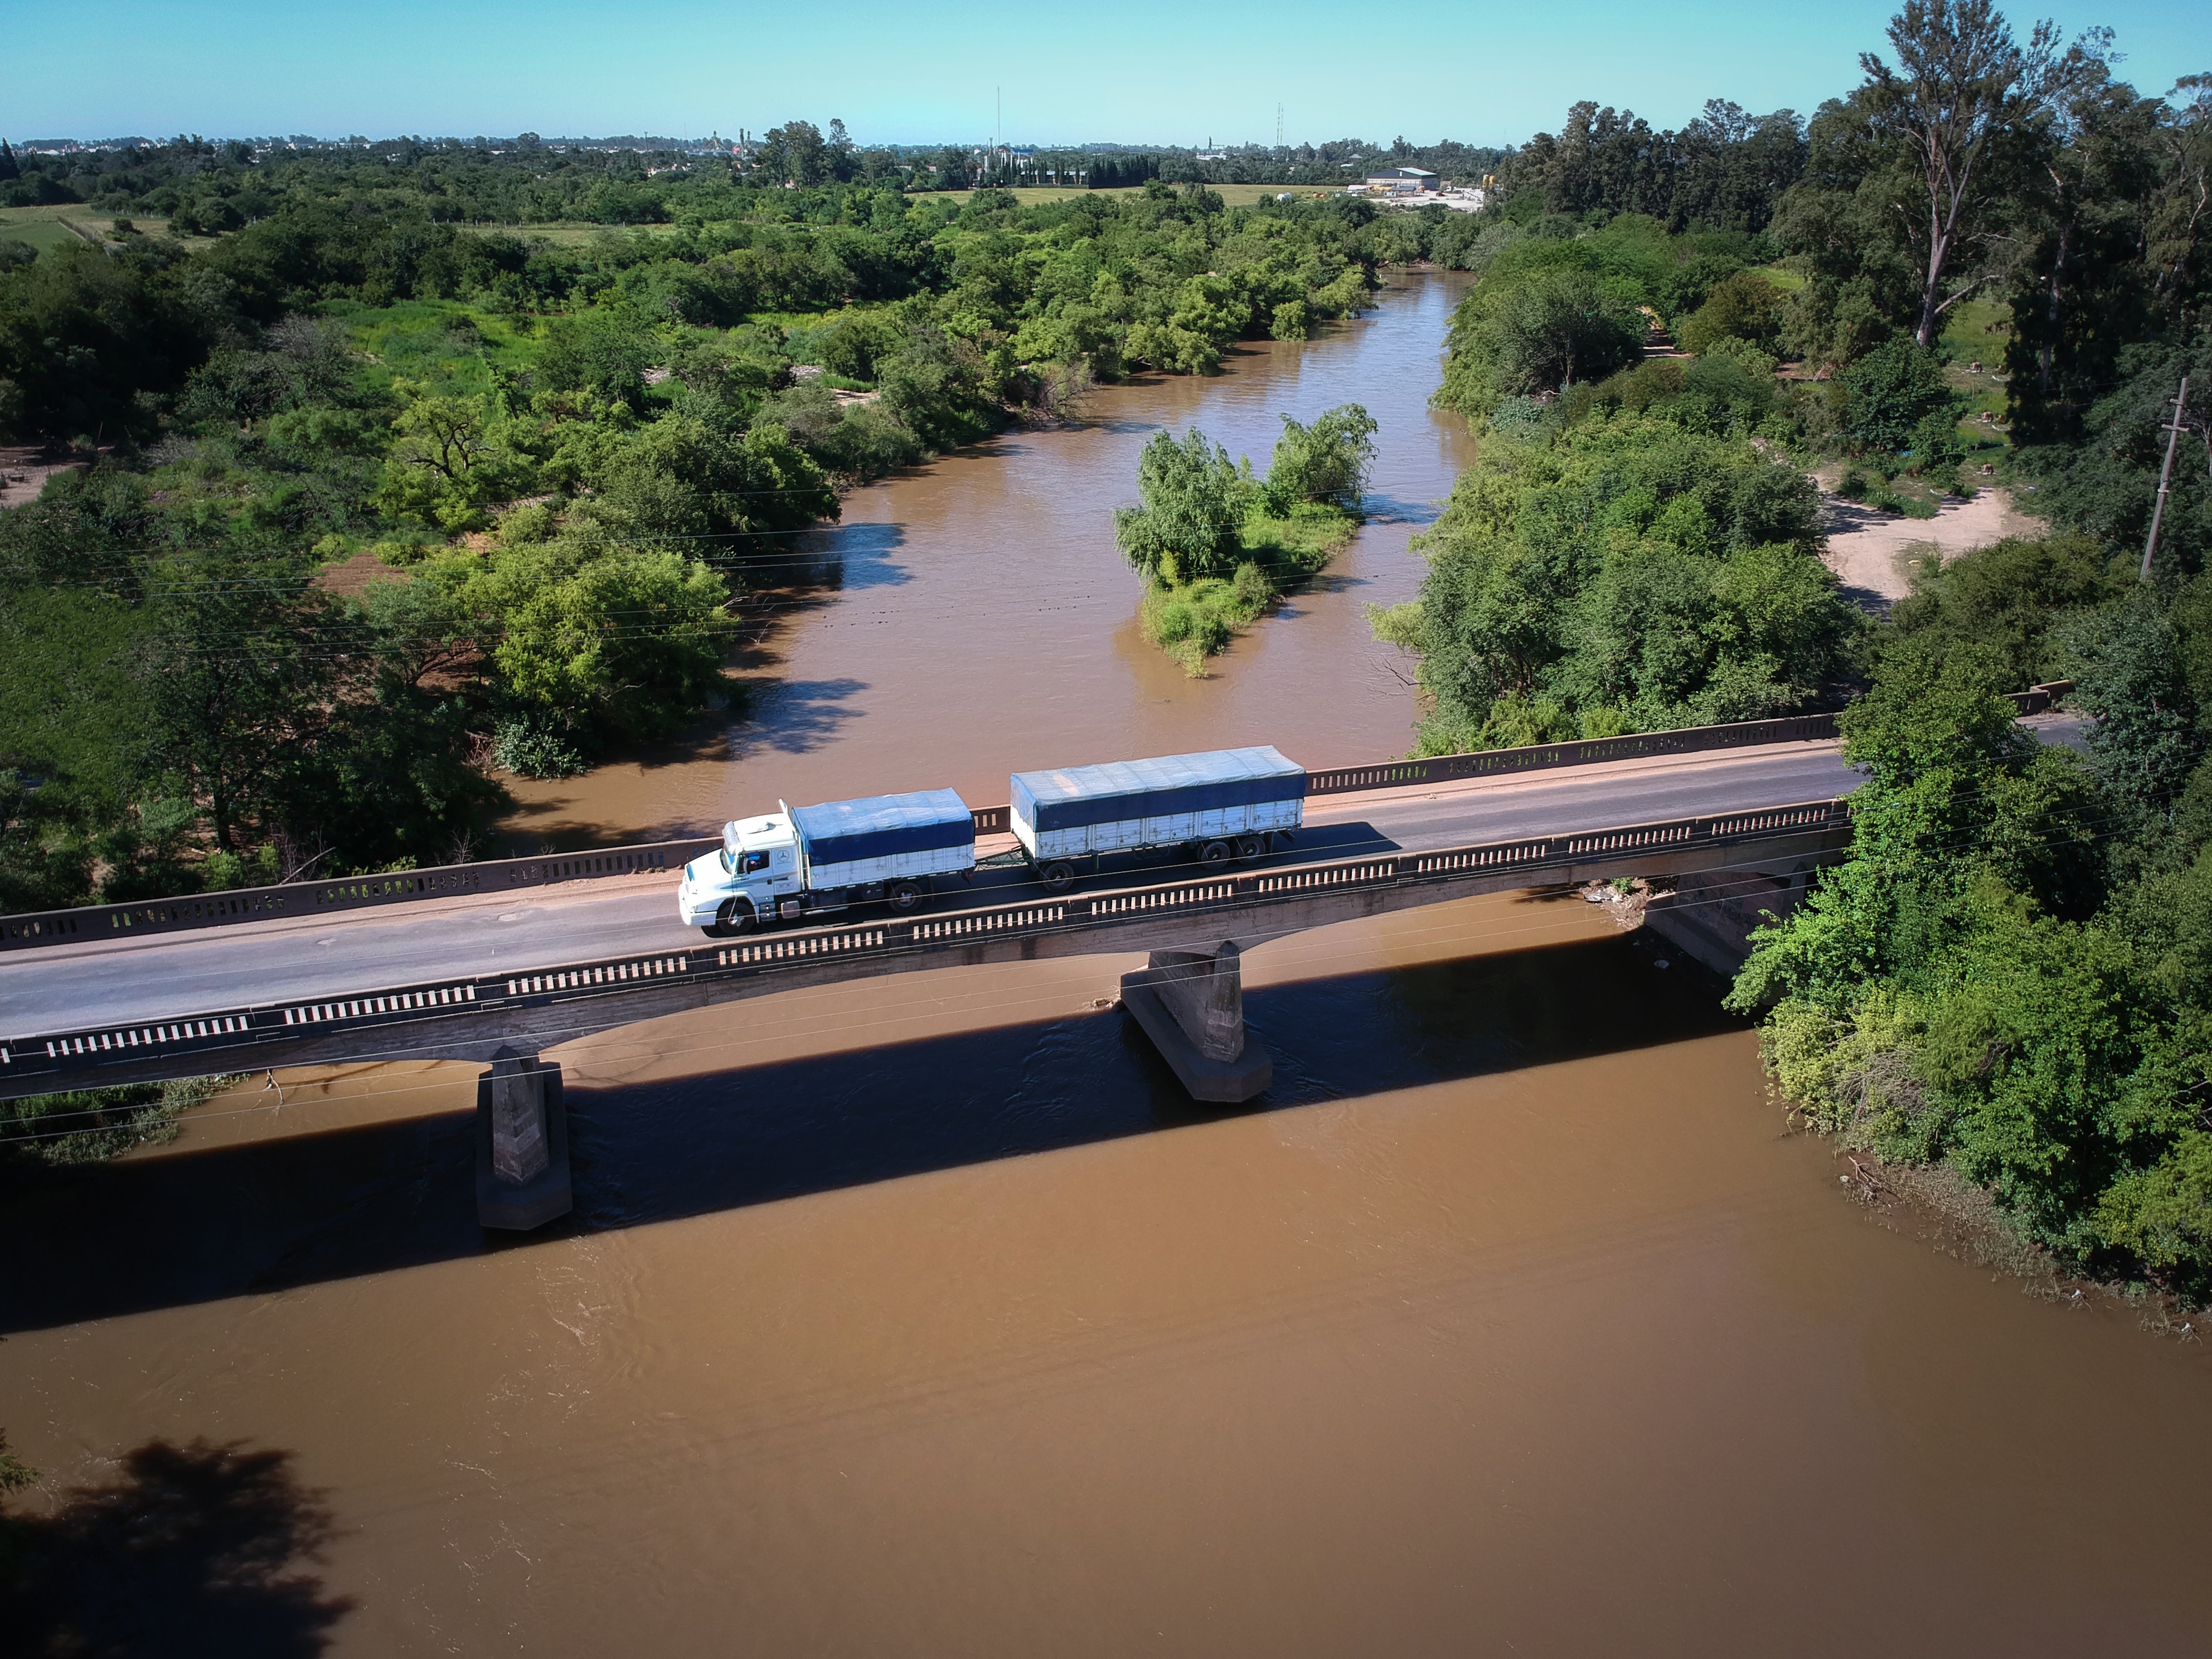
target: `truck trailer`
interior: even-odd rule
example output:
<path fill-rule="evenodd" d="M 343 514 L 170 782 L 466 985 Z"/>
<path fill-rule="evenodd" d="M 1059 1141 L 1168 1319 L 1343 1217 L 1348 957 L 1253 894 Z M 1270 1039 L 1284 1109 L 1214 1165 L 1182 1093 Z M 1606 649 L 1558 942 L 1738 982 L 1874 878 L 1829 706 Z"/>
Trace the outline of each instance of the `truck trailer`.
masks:
<path fill-rule="evenodd" d="M 721 849 L 688 863 L 679 883 L 678 905 L 681 920 L 717 938 L 742 933 L 773 920 L 794 921 L 865 902 L 886 902 L 899 911 L 914 909 L 938 877 L 968 874 L 976 866 L 973 813 L 954 790 L 942 789 L 828 803 L 793 810 L 779 800 L 779 812 L 726 823 Z"/>
<path fill-rule="evenodd" d="M 1205 866 L 1223 866 L 1233 858 L 1255 858 L 1273 848 L 1274 838 L 1301 827 L 1308 774 L 1271 746 L 1262 746 L 1013 775 L 1010 783 L 1012 830 L 1048 888 L 1062 891 L 1074 881 L 1079 860 L 1088 860 L 1094 872 L 1105 853 L 1188 847 Z"/>

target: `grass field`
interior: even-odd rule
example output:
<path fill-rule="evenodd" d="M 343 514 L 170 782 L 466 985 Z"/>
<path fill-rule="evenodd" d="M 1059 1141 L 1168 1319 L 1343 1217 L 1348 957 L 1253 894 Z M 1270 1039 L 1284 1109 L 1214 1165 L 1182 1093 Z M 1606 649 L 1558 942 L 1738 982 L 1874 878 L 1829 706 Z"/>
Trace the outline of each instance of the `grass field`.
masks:
<path fill-rule="evenodd" d="M 1297 196 L 1326 197 L 1338 192 L 1319 186 L 1290 186 L 1277 185 L 1227 185 L 1210 186 L 1231 206 L 1251 205 L 1287 191 Z M 1012 192 L 1025 206 L 1091 194 L 1127 196 L 1142 192 L 1136 187 L 1094 192 L 1079 189 L 1041 187 L 1017 189 Z M 973 192 L 965 191 L 919 192 L 914 198 L 923 202 L 943 198 L 964 203 Z"/>
<path fill-rule="evenodd" d="M 636 231 L 653 235 L 672 234 L 678 228 L 672 224 L 617 226 L 575 222 L 545 222 L 506 226 L 485 225 L 467 227 L 481 234 L 508 234 L 528 239 L 540 239 L 559 247 L 582 246 L 601 234 L 609 233 L 626 236 Z"/>
<path fill-rule="evenodd" d="M 111 228 L 116 215 L 80 204 L 33 207 L 0 208 L 0 240 L 21 240 L 41 251 L 74 240 L 102 246 L 114 240 Z M 133 216 L 132 222 L 145 235 L 158 236 L 166 234 L 167 220 Z M 207 246 L 213 239 L 190 238 L 188 245 Z"/>

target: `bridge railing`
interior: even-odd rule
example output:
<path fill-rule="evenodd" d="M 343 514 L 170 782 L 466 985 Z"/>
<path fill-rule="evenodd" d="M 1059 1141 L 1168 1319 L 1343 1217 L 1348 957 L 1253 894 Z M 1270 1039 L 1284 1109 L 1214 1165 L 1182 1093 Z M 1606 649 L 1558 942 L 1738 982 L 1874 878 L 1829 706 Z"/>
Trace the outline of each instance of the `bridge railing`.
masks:
<path fill-rule="evenodd" d="M 145 901 L 0 916 L 0 951 L 139 937 L 475 894 L 497 894 L 574 881 L 673 870 L 721 844 L 718 836 L 567 854 L 494 860 Z M 1835 738 L 1835 716 L 1819 714 L 1410 761 L 1395 761 L 1309 774 L 1310 796 L 1367 791 L 1635 758 Z M 1003 834 L 1010 828 L 1010 807 L 1003 805 L 973 809 L 977 835 Z"/>
<path fill-rule="evenodd" d="M 1338 861 L 1206 875 L 1162 885 L 1046 896 L 939 915 L 875 919 L 787 933 L 774 932 L 678 949 L 210 1011 L 177 1018 L 0 1038 L 0 1084 L 15 1095 L 70 1087 L 74 1076 L 135 1059 L 190 1059 L 210 1072 L 252 1067 L 253 1048 L 344 1031 L 440 1022 L 571 1000 L 625 994 L 679 981 L 687 984 L 791 971 L 823 963 L 946 951 L 980 942 L 1126 925 L 1131 921 L 1261 910 L 1326 891 L 1438 884 L 1498 874 L 1514 874 L 1533 885 L 1589 863 L 1707 848 L 1755 848 L 1759 842 L 1840 830 L 1849 823 L 1845 802 L 1832 800 L 1430 851 L 1370 854 Z"/>
<path fill-rule="evenodd" d="M 16 949 L 184 931 L 265 920 L 312 916 L 401 902 L 480 893 L 501 893 L 569 881 L 673 870 L 720 843 L 718 836 L 522 859 L 501 860 L 369 875 L 301 881 L 281 885 L 0 917 L 0 948 Z"/>
<path fill-rule="evenodd" d="M 1838 735 L 1835 714 L 1820 714 L 1729 725 L 1633 734 L 1359 766 L 1309 774 L 1309 796 L 1407 787 L 1634 759 L 1791 742 L 1833 740 Z"/>

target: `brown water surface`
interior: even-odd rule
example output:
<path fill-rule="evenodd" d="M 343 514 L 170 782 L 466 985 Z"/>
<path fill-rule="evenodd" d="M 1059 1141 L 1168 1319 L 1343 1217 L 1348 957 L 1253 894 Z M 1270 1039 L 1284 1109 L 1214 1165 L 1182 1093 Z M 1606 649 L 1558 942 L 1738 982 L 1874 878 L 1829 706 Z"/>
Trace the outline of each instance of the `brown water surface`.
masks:
<path fill-rule="evenodd" d="M 1473 453 L 1464 419 L 1431 410 L 1449 314 L 1468 279 L 1454 273 L 1405 277 L 1373 311 L 1306 343 L 1259 343 L 1240 349 L 1218 378 L 1152 377 L 1097 391 L 1077 426 L 1012 433 L 852 493 L 839 526 L 807 536 L 788 559 L 792 584 L 751 607 L 753 646 L 739 658 L 747 691 L 731 715 L 652 759 L 613 764 L 571 781 L 512 783 L 520 806 L 501 826 L 513 839 L 562 846 L 702 832 L 773 805 L 949 785 L 977 806 L 1004 801 L 1009 771 L 1265 742 L 1316 768 L 1404 753 L 1412 744 L 1413 699 L 1400 653 L 1371 640 L 1364 607 L 1413 597 L 1424 567 L 1407 546 Z M 1364 404 L 1380 424 L 1367 526 L 1322 574 L 1244 635 L 1197 682 L 1139 636 L 1134 618 L 1142 584 L 1114 550 L 1111 509 L 1134 501 L 1137 455 L 1154 431 L 1194 425 L 1265 471 L 1285 413 L 1304 421 L 1347 401 Z"/>
<path fill-rule="evenodd" d="M 1716 1012 L 1712 986 L 1578 904 L 1501 896 L 1322 931 L 1251 953 L 1249 1011 L 1279 1073 L 1255 1110 L 1194 1110 L 1109 997 L 1118 959 L 934 971 L 784 995 L 617 1032 L 567 1050 L 580 1215 L 550 1238 L 489 1241 L 470 1220 L 466 1071 L 374 1068 L 246 1089 L 206 1110 L 176 1148 L 128 1159 L 3 1219 L 0 1401 L 16 1449 L 56 1480 L 15 1507 L 37 1517 L 91 1484 L 130 1548 L 77 1522 L 61 1533 L 105 1619 L 161 1616 L 165 1652 L 252 1617 L 294 1643 L 207 1651 L 392 1653 L 1250 1656 L 2203 1652 L 2212 1588 L 2201 1565 L 2209 1370 L 2202 1350 L 2151 1339 L 2112 1309 L 2058 1309 L 1878 1224 L 1839 1193 L 1825 1147 L 1779 1132 L 1749 1035 Z M 148 1589 L 149 1563 L 246 1533 L 275 1568 L 179 1601 Z M 143 1514 L 173 1520 L 165 1455 L 220 1489 L 243 1458 L 277 1459 L 258 1504 L 188 1513 L 148 1544 Z M 286 1553 L 321 1513 L 322 1558 Z"/>

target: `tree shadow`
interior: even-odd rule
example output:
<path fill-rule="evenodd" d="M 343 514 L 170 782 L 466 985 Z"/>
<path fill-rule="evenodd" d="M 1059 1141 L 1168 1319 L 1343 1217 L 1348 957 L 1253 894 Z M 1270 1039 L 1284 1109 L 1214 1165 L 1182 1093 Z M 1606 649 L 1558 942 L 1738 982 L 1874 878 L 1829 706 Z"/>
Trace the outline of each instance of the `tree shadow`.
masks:
<path fill-rule="evenodd" d="M 758 684 L 741 723 L 729 729 L 730 758 L 738 761 L 760 747 L 787 754 L 805 754 L 829 741 L 866 711 L 849 706 L 868 684 L 848 678 Z"/>
<path fill-rule="evenodd" d="M 19 1575 L 12 1594 L 0 1600 L 0 1650 L 21 1656 L 222 1656 L 222 1659 L 301 1659 L 325 1651 L 337 1623 L 355 1606 L 349 1598 L 325 1596 L 319 1578 L 305 1570 L 337 1534 L 322 1493 L 298 1484 L 289 1452 L 198 1440 L 181 1447 L 157 1439 L 127 1454 L 118 1478 L 105 1485 L 78 1487 L 48 1516 L 8 1519 Z"/>

